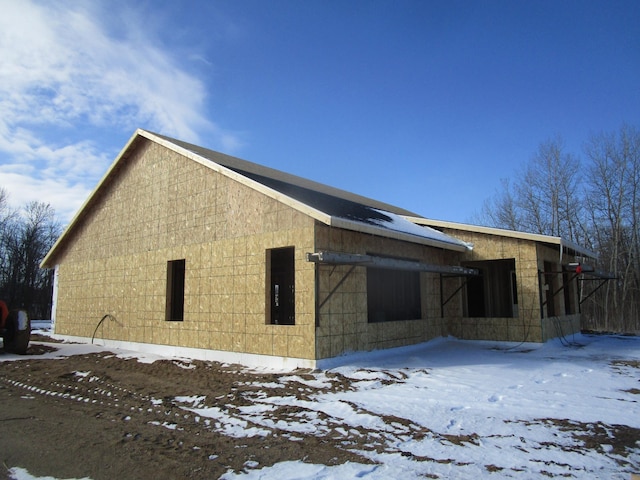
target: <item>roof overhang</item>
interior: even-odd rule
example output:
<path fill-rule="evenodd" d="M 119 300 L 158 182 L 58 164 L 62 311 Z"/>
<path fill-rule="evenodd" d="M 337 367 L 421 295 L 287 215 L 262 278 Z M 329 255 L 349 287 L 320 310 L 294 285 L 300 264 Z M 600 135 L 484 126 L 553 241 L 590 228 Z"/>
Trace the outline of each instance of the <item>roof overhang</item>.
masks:
<path fill-rule="evenodd" d="M 596 253 L 571 241 L 558 237 L 489 227 L 460 223 L 436 220 L 419 217 L 404 217 L 408 220 L 416 224 L 426 226 L 440 228 L 445 228 L 471 232 L 533 241 L 534 242 L 557 246 L 561 252 L 566 252 L 581 257 L 595 259 L 599 258 Z"/>

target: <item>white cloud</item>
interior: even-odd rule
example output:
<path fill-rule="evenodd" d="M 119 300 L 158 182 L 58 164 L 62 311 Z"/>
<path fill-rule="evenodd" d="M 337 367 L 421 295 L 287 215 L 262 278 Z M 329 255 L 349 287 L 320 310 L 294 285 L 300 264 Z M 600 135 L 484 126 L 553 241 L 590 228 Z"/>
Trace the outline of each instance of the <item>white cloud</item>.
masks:
<path fill-rule="evenodd" d="M 124 121 L 135 127 L 142 123 L 189 140 L 197 140 L 197 130 L 213 127 L 204 115 L 202 106 L 206 98 L 206 88 L 202 81 L 182 69 L 172 57 L 138 33 L 135 38 L 120 39 L 108 36 L 103 26 L 86 10 L 60 10 L 60 4 L 41 5 L 22 0 L 5 2 L 0 20 L 0 52 L 2 57 L 0 94 L 5 123 L 48 124 L 65 125 L 83 118 L 98 126 Z"/>
<path fill-rule="evenodd" d="M 145 34 L 146 20 L 130 9 L 104 6 L 101 12 L 92 4 L 73 2 L 40 3 L 32 0 L 0 0 L 0 112 L 0 186 L 6 186 L 14 203 L 29 196 L 22 188 L 37 188 L 56 199 L 50 201 L 56 210 L 69 209 L 55 204 L 67 201 L 78 205 L 75 195 L 94 186 L 121 145 L 104 145 L 97 136 L 85 132 L 115 131 L 120 139 L 140 127 L 149 129 L 197 143 L 201 133 L 215 139 L 228 150 L 234 150 L 240 144 L 235 137 L 206 118 L 207 89 L 203 81 L 187 71 L 153 39 L 152 31 Z M 123 24 L 117 32 L 104 22 L 106 11 L 112 25 Z M 56 192 L 55 188 L 71 191 L 72 195 Z"/>
<path fill-rule="evenodd" d="M 8 203 L 14 207 L 21 207 L 34 200 L 49 204 L 55 209 L 57 217 L 66 221 L 70 220 L 89 195 L 91 189 L 84 186 L 80 183 L 70 184 L 62 179 L 49 178 L 41 179 L 28 175 L 6 171 L 0 165 L 0 175 L 6 184 L 1 185 L 9 194 Z"/>

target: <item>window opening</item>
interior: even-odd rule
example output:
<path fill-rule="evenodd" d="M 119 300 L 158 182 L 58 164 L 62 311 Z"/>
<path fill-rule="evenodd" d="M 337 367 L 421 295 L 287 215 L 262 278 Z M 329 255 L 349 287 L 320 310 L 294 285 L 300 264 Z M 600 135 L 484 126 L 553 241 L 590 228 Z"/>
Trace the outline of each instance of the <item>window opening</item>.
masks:
<path fill-rule="evenodd" d="M 513 301 L 512 307 L 513 317 L 518 317 L 519 313 L 518 300 L 517 275 L 515 269 L 510 272 L 511 278 L 511 287 L 512 303 Z"/>
<path fill-rule="evenodd" d="M 485 286 L 483 269 L 478 268 L 480 275 L 470 278 L 467 283 L 467 316 L 474 318 L 481 318 L 486 316 L 485 303 Z"/>
<path fill-rule="evenodd" d="M 466 316 L 480 318 L 512 318 L 518 316 L 518 298 L 515 259 L 502 259 L 485 261 L 465 263 L 465 266 L 475 268 L 480 272 L 480 276 L 473 276 L 468 279 L 466 290 Z"/>
<path fill-rule="evenodd" d="M 565 314 L 568 315 L 576 313 L 575 302 L 575 291 L 573 287 L 573 278 L 567 271 L 563 271 L 562 277 L 564 294 Z"/>
<path fill-rule="evenodd" d="M 278 325 L 295 325 L 295 288 L 294 255 L 295 251 L 294 246 L 267 250 L 267 300 L 268 323 Z"/>
<path fill-rule="evenodd" d="M 397 270 L 374 268 L 367 268 L 367 293 L 368 323 L 419 319 L 422 317 L 421 310 L 420 273 L 415 271 Z"/>
<path fill-rule="evenodd" d="M 168 261 L 167 266 L 167 282 L 166 305 L 166 312 L 165 317 L 167 321 L 184 321 L 184 300 L 185 278 L 185 268 L 186 264 L 185 259 L 178 260 Z"/>
<path fill-rule="evenodd" d="M 550 262 L 544 261 L 544 282 L 545 298 L 545 302 L 547 309 L 547 317 L 552 317 L 556 316 L 555 301 L 555 278 L 556 274 L 554 271 L 554 265 Z"/>

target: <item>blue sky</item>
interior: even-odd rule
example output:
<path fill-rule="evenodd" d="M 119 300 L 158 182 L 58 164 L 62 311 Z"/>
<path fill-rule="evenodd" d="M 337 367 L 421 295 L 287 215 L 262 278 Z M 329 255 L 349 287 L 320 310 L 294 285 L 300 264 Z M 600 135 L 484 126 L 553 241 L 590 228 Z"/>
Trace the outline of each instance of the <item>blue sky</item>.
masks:
<path fill-rule="evenodd" d="M 14 207 L 35 200 L 51 203 L 63 221 L 69 221 L 138 126 L 394 204 L 435 219 L 467 222 L 499 187 L 501 178 L 512 177 L 544 141 L 561 136 L 567 151 L 580 155 L 589 134 L 616 131 L 623 124 L 640 125 L 640 1 L 416 1 L 340 0 L 102 1 L 46 2 L 30 0 L 0 0 L 0 186 L 7 190 Z"/>

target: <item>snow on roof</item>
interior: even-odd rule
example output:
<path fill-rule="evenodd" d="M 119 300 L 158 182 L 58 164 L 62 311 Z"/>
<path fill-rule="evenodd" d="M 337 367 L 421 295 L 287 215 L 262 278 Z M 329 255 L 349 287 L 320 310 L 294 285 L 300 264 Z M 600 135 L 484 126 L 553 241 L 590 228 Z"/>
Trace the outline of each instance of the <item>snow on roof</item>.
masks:
<path fill-rule="evenodd" d="M 393 213 L 371 208 L 372 212 L 377 212 L 378 215 L 368 218 L 366 223 L 368 223 L 403 234 L 410 235 L 424 239 L 430 240 L 436 242 L 440 242 L 461 248 L 465 250 L 472 250 L 472 245 L 450 236 L 430 227 L 417 225 L 413 223 L 401 216 Z"/>

